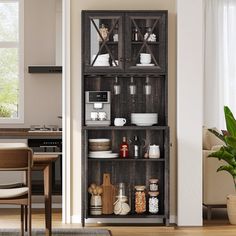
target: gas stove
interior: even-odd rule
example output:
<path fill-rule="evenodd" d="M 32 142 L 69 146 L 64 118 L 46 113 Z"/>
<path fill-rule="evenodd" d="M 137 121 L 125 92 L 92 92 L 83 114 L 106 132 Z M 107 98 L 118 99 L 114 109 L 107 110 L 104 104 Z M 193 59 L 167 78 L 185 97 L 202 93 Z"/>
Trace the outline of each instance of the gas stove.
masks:
<path fill-rule="evenodd" d="M 58 127 L 60 126 L 56 125 L 46 125 L 48 126 L 44 125 L 31 125 L 29 131 L 30 132 L 61 132 L 62 130 L 63 129 Z"/>

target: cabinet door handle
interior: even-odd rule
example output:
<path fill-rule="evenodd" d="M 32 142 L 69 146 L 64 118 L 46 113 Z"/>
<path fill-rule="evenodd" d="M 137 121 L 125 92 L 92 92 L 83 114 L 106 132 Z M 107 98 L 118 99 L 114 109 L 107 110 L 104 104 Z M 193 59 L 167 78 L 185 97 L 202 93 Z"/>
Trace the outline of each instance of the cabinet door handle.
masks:
<path fill-rule="evenodd" d="M 131 59 L 130 58 L 126 58 L 126 62 L 131 62 Z"/>
<path fill-rule="evenodd" d="M 119 61 L 122 62 L 124 61 L 124 58 L 120 57 L 122 58 L 119 58 Z"/>

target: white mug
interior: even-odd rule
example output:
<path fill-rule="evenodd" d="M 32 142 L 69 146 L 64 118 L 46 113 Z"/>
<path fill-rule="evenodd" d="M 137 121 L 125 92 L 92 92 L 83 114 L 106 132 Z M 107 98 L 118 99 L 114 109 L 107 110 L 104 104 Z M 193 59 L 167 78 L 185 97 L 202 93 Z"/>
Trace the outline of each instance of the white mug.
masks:
<path fill-rule="evenodd" d="M 106 112 L 98 112 L 99 121 L 100 120 L 106 120 L 107 118 L 107 116 Z"/>
<path fill-rule="evenodd" d="M 124 118 L 115 118 L 114 121 L 114 125 L 117 126 L 124 126 L 122 125 L 126 124 L 126 119 Z"/>
<path fill-rule="evenodd" d="M 91 112 L 90 116 L 91 118 L 91 120 L 97 120 L 98 118 L 98 112 Z"/>
<path fill-rule="evenodd" d="M 149 158 L 160 158 L 160 150 L 159 146 L 154 144 L 155 145 L 150 145 L 149 148 Z"/>

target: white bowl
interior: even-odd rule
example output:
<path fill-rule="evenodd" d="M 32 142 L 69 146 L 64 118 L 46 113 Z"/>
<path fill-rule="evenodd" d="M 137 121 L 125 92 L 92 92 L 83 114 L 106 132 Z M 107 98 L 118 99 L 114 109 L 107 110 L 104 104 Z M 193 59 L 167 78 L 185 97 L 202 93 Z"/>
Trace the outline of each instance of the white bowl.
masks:
<path fill-rule="evenodd" d="M 146 126 L 153 125 L 153 124 L 157 124 L 158 120 L 158 114 L 156 113 L 131 113 L 131 123 L 133 124 L 140 125 L 140 126 L 144 124 L 146 124 Z"/>
<path fill-rule="evenodd" d="M 111 140 L 109 139 L 102 138 L 98 138 L 96 139 L 89 139 L 89 142 L 108 142 Z"/>

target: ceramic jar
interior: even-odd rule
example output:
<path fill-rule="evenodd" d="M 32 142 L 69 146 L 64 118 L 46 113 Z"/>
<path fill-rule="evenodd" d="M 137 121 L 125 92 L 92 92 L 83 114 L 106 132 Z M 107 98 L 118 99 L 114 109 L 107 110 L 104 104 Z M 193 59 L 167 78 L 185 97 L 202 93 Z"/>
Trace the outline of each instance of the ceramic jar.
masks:
<path fill-rule="evenodd" d="M 155 145 L 150 145 L 149 148 L 149 158 L 160 158 L 160 150 L 159 146 L 154 144 Z"/>
<path fill-rule="evenodd" d="M 102 213 L 102 200 L 100 195 L 92 195 L 90 201 L 90 214 L 93 215 L 101 215 Z"/>

